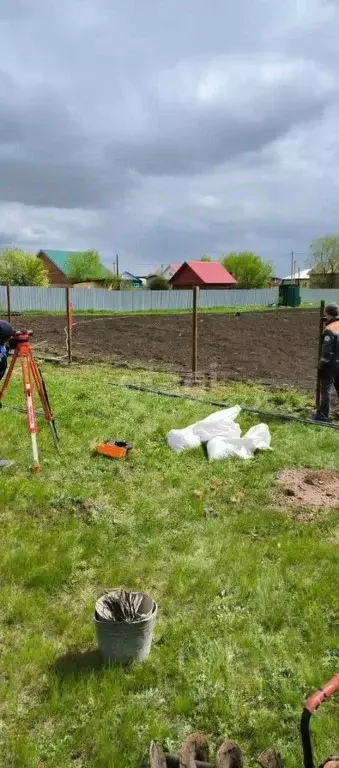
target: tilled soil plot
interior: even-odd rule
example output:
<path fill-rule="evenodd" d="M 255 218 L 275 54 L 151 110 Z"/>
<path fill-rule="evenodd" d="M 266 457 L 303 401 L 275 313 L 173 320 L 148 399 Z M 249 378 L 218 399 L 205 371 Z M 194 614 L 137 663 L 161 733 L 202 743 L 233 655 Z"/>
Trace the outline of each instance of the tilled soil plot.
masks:
<path fill-rule="evenodd" d="M 205 314 L 200 316 L 198 322 L 198 368 L 201 373 L 212 373 L 215 378 L 221 380 L 252 380 L 276 387 L 293 386 L 314 393 L 316 370 L 319 312 L 315 310 L 278 310 L 270 312 L 247 313 L 239 316 L 231 315 Z M 190 315 L 159 315 L 139 316 L 131 315 L 122 317 L 75 317 L 76 324 L 73 331 L 73 352 L 75 360 L 89 362 L 107 361 L 118 364 L 138 365 L 156 370 L 173 371 L 182 373 L 190 371 L 192 358 L 192 320 Z M 34 330 L 32 341 L 38 345 L 37 351 L 62 357 L 66 354 L 65 337 L 65 318 L 58 316 L 26 316 L 14 319 L 16 327 L 24 325 Z"/>

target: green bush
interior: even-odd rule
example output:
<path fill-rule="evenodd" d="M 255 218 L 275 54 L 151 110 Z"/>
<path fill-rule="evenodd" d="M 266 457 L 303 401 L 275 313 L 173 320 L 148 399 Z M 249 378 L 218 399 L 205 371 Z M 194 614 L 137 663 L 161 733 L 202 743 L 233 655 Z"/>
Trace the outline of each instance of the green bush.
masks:
<path fill-rule="evenodd" d="M 156 275 L 150 282 L 148 287 L 152 290 L 167 290 L 169 289 L 169 285 L 166 279 L 161 275 Z"/>
<path fill-rule="evenodd" d="M 47 286 L 49 282 L 48 278 L 48 274 L 41 260 L 35 255 L 14 247 L 4 249 L 0 255 L 0 284 L 5 285 L 32 286 Z"/>

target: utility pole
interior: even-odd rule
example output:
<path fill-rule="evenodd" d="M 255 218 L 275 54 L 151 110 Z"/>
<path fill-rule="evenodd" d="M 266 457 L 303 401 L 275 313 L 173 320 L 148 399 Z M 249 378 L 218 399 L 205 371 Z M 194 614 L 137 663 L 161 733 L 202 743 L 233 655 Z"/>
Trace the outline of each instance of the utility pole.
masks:
<path fill-rule="evenodd" d="M 293 279 L 294 265 L 294 252 L 292 249 L 291 254 L 291 284 L 293 283 Z"/>
<path fill-rule="evenodd" d="M 119 276 L 119 256 L 120 255 L 116 254 L 116 274 L 118 278 Z"/>

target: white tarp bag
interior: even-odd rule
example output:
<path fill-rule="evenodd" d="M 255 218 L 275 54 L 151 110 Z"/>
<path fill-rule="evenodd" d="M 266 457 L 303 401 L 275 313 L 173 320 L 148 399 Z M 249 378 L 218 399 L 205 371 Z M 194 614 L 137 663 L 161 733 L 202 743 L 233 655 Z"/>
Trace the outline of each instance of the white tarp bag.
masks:
<path fill-rule="evenodd" d="M 203 420 L 192 425 L 193 432 L 200 437 L 201 442 L 207 442 L 215 437 L 221 436 L 226 437 L 231 436 L 236 437 L 240 437 L 241 433 L 241 429 L 239 425 L 234 422 L 241 410 L 240 406 L 235 406 L 212 414 Z"/>
<path fill-rule="evenodd" d="M 229 438 L 217 437 L 210 440 L 207 444 L 207 452 L 209 460 L 211 461 L 236 457 L 243 459 L 249 459 L 253 457 L 253 447 L 251 441 L 246 441 L 240 437 L 235 439 Z"/>
<path fill-rule="evenodd" d="M 207 449 L 208 457 L 210 461 L 230 458 L 235 457 L 245 460 L 251 459 L 257 450 L 270 450 L 271 435 L 266 424 L 259 424 L 249 430 L 244 436 L 237 439 L 218 437 L 214 438 L 207 443 Z"/>
<path fill-rule="evenodd" d="M 182 429 L 173 429 L 168 433 L 167 438 L 167 442 L 169 446 L 174 452 L 179 453 L 184 450 L 196 448 L 201 445 L 201 441 L 199 436 L 195 435 L 191 427 L 187 427 Z"/>
<path fill-rule="evenodd" d="M 243 439 L 250 439 L 253 443 L 256 450 L 270 450 L 271 438 L 270 432 L 268 427 L 265 423 L 261 423 L 249 429 Z"/>
<path fill-rule="evenodd" d="M 242 438 L 240 425 L 234 422 L 241 410 L 240 406 L 235 406 L 224 410 L 215 412 L 203 420 L 182 429 L 172 429 L 167 436 L 168 445 L 174 452 L 179 453 L 184 450 L 196 448 L 203 443 L 207 444 L 208 457 L 210 461 L 235 457 L 245 460 L 251 459 L 257 450 L 270 450 L 271 436 L 267 425 L 262 423 L 252 427 Z"/>
<path fill-rule="evenodd" d="M 237 438 L 241 436 L 241 427 L 233 421 L 239 414 L 241 410 L 240 406 L 234 406 L 234 407 L 215 412 L 203 420 L 195 423 L 183 429 L 174 429 L 169 432 L 167 436 L 167 441 L 169 446 L 173 451 L 178 453 L 187 449 L 191 449 L 199 447 L 202 443 L 206 443 L 214 437 Z"/>

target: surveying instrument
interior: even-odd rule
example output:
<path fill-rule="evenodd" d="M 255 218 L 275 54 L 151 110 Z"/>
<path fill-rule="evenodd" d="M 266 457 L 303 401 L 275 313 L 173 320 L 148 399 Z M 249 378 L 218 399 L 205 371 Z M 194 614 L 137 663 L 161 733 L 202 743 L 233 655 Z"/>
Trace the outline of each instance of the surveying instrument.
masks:
<path fill-rule="evenodd" d="M 42 405 L 44 417 L 48 423 L 51 431 L 53 441 L 57 451 L 59 440 L 45 384 L 40 370 L 34 358 L 32 348 L 28 338 L 32 335 L 32 331 L 15 331 L 8 344 L 13 351 L 13 356 L 0 391 L 0 407 L 2 406 L 2 402 L 10 383 L 13 372 L 17 362 L 21 363 L 21 373 L 25 402 L 25 409 L 28 431 L 31 437 L 32 452 L 33 460 L 33 469 L 37 473 L 40 469 L 37 440 L 38 425 L 37 427 L 37 415 L 34 402 L 34 389 L 36 389 Z"/>

